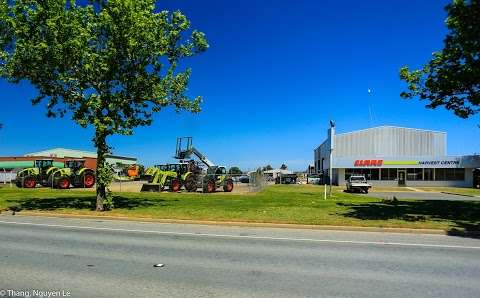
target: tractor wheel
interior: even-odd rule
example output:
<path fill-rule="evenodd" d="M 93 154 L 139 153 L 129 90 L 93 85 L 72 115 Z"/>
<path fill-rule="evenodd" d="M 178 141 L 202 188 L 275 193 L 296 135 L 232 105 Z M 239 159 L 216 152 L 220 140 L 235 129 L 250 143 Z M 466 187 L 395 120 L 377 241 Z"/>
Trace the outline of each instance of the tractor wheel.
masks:
<path fill-rule="evenodd" d="M 206 193 L 211 193 L 215 192 L 216 186 L 215 187 L 215 182 L 213 180 L 209 180 L 204 184 L 203 188 L 203 192 Z"/>
<path fill-rule="evenodd" d="M 189 192 L 195 192 L 197 189 L 197 183 L 195 179 L 192 175 L 189 175 L 186 179 L 184 183 L 185 187 L 185 189 Z"/>
<path fill-rule="evenodd" d="M 170 191 L 172 192 L 176 192 L 180 191 L 181 187 L 181 185 L 180 180 L 176 179 L 172 179 L 170 183 Z"/>
<path fill-rule="evenodd" d="M 234 186 L 233 181 L 232 179 L 228 179 L 224 184 L 223 188 L 224 192 L 232 192 Z"/>
<path fill-rule="evenodd" d="M 60 177 L 57 182 L 57 185 L 59 189 L 68 189 L 70 186 L 70 180 L 66 177 Z"/>
<path fill-rule="evenodd" d="M 37 183 L 36 179 L 32 176 L 26 176 L 23 180 L 23 187 L 26 188 L 35 188 L 35 187 Z"/>
<path fill-rule="evenodd" d="M 91 173 L 87 173 L 82 175 L 82 183 L 85 188 L 92 188 L 95 184 L 95 176 Z"/>

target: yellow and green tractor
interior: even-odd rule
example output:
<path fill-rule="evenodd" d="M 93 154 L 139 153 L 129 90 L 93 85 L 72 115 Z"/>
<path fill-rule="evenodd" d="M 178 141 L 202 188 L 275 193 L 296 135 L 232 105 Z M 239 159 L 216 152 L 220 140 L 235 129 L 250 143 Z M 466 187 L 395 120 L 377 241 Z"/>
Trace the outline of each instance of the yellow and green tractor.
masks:
<path fill-rule="evenodd" d="M 16 186 L 20 188 L 35 188 L 39 184 L 43 186 L 53 186 L 49 182 L 50 175 L 61 168 L 63 168 L 64 164 L 60 162 L 56 162 L 52 159 L 40 159 L 34 161 L 30 167 L 23 169 L 17 173 L 16 180 Z"/>
<path fill-rule="evenodd" d="M 181 181 L 179 176 L 177 164 L 166 164 L 164 165 L 155 165 L 157 166 L 147 168 L 143 177 L 145 179 L 149 182 L 144 184 L 143 183 L 141 191 L 159 192 L 165 190 L 165 187 L 168 187 L 168 190 L 172 192 L 178 192 L 182 186 Z"/>
<path fill-rule="evenodd" d="M 60 168 L 53 172 L 49 177 L 49 183 L 55 187 L 61 189 L 67 189 L 71 186 L 78 188 L 91 188 L 95 185 L 96 179 L 94 170 L 89 168 L 85 167 L 85 160 L 79 159 L 66 160 L 65 163 L 64 168 Z"/>
<path fill-rule="evenodd" d="M 179 137 L 177 140 L 177 144 L 175 158 L 183 164 L 188 164 L 188 171 L 182 173 L 181 180 L 185 188 L 189 192 L 193 192 L 200 188 L 205 193 L 213 193 L 219 188 L 223 189 L 224 192 L 232 192 L 234 186 L 233 179 L 228 175 L 225 167 L 216 165 L 197 149 L 192 144 L 192 137 Z M 193 156 L 197 157 L 200 162 L 201 163 L 206 166 L 206 170 L 192 159 Z"/>

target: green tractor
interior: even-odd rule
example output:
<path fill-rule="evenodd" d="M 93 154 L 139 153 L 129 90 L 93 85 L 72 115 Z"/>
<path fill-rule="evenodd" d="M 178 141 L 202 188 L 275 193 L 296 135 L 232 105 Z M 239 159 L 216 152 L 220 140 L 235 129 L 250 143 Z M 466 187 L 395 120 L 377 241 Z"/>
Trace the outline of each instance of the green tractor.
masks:
<path fill-rule="evenodd" d="M 79 159 L 73 159 L 65 161 L 65 167 L 61 169 L 58 169 L 50 175 L 49 179 L 53 186 L 60 189 L 67 189 L 71 186 L 78 188 L 91 188 L 95 185 L 96 179 L 94 170 L 89 168 L 85 167 L 85 160 Z"/>
<path fill-rule="evenodd" d="M 164 165 L 158 165 L 146 169 L 143 178 L 147 179 L 148 183 L 143 184 L 141 191 L 159 192 L 164 190 L 167 185 L 170 192 L 178 192 L 181 187 L 181 183 L 178 172 L 179 168 L 177 164 L 168 164 Z"/>
<path fill-rule="evenodd" d="M 188 192 L 193 192 L 200 188 L 206 193 L 210 193 L 215 192 L 217 188 L 223 188 L 223 192 L 231 192 L 234 186 L 233 179 L 228 175 L 225 167 L 221 166 L 217 166 L 192 145 L 192 137 L 182 137 L 177 139 L 177 145 L 175 158 L 182 161 L 194 155 L 207 167 L 206 173 L 194 160 L 190 160 L 186 163 L 188 166 L 188 170 L 181 174 L 181 179 L 185 187 Z"/>
<path fill-rule="evenodd" d="M 35 160 L 33 167 L 23 169 L 17 173 L 16 182 L 16 186 L 20 188 L 35 188 L 38 183 L 44 186 L 49 186 L 49 178 L 52 173 L 58 170 L 60 165 L 56 165 L 52 159 L 44 159 L 40 160 Z"/>
<path fill-rule="evenodd" d="M 205 193 L 211 193 L 215 192 L 218 188 L 222 188 L 224 192 L 232 192 L 234 185 L 233 181 L 227 174 L 226 168 L 222 166 L 212 166 L 207 168 L 206 174 L 202 171 L 193 171 L 185 173 L 182 177 L 182 180 L 186 190 L 189 192 L 193 192 L 200 188 Z"/>
<path fill-rule="evenodd" d="M 214 166 L 207 169 L 207 174 L 204 179 L 203 188 L 203 192 L 207 192 L 209 193 L 214 192 L 218 188 L 222 188 L 224 192 L 232 192 L 234 186 L 233 179 L 227 175 L 227 171 L 225 167 L 221 166 Z"/>

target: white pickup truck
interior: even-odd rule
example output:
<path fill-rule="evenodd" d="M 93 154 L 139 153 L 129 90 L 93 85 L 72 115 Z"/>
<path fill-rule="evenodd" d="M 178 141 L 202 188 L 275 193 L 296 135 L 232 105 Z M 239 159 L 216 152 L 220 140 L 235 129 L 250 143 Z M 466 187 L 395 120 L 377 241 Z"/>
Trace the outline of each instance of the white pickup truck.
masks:
<path fill-rule="evenodd" d="M 346 183 L 347 191 L 348 192 L 363 192 L 366 194 L 372 186 L 369 184 L 364 176 L 357 175 L 353 175 L 351 176 L 350 176 Z"/>

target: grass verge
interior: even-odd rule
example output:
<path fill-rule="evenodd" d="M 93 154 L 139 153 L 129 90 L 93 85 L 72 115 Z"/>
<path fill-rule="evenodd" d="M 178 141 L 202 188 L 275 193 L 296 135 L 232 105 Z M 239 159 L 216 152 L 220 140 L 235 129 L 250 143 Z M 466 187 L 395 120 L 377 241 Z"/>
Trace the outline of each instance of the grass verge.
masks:
<path fill-rule="evenodd" d="M 366 196 L 345 193 L 338 189 L 334 190 L 332 199 L 323 200 L 323 187 L 308 185 L 273 185 L 256 194 L 241 195 L 220 193 L 212 194 L 170 193 L 114 193 L 115 209 L 101 214 L 112 216 L 137 218 L 203 220 L 255 222 L 348 226 L 433 229 L 439 229 L 454 233 L 467 233 L 480 230 L 480 202 L 470 201 L 440 201 L 404 200 L 392 202 Z M 94 211 L 95 201 L 94 193 L 90 192 L 71 190 L 65 191 L 46 189 L 27 190 L 7 187 L 0 189 L 0 210 L 22 210 L 52 212 L 66 214 L 100 215 Z"/>

